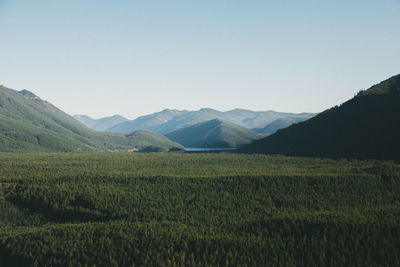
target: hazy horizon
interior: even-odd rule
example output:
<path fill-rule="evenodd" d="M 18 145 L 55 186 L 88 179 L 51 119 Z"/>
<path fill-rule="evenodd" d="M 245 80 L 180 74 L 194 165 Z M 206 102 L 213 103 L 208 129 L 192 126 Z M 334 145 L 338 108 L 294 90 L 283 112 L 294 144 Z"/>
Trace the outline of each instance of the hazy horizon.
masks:
<path fill-rule="evenodd" d="M 296 113 L 305 112 L 316 113 L 346 101 L 361 89 L 365 89 L 400 72 L 400 36 L 397 29 L 400 24 L 400 1 L 309 1 L 305 2 L 291 1 L 203 1 L 199 2 L 169 1 L 142 2 L 138 1 L 49 1 L 20 1 L 0 0 L 0 32 L 3 37 L 0 52 L 0 84 L 18 90 L 27 89 L 72 115 L 87 115 L 95 119 L 117 114 L 131 119 L 166 109 L 193 110 L 208 108 L 225 111 L 237 108 L 259 111 L 271 110 Z"/>

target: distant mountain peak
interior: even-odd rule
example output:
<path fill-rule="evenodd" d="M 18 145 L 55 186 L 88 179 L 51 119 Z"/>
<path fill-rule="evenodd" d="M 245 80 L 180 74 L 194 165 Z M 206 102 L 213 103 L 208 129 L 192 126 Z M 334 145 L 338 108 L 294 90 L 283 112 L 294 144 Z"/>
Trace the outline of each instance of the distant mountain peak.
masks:
<path fill-rule="evenodd" d="M 235 111 L 238 112 L 253 112 L 251 110 L 240 108 L 236 108 L 228 111 L 235 112 Z"/>
<path fill-rule="evenodd" d="M 209 108 L 202 108 L 198 111 L 217 111 L 215 109 Z"/>
<path fill-rule="evenodd" d="M 176 113 L 180 112 L 180 110 L 174 109 L 173 109 L 165 108 L 167 109 L 163 109 L 160 113 Z"/>
<path fill-rule="evenodd" d="M 113 115 L 109 118 L 121 118 L 126 119 L 126 118 L 120 115 L 116 114 L 114 115 Z"/>

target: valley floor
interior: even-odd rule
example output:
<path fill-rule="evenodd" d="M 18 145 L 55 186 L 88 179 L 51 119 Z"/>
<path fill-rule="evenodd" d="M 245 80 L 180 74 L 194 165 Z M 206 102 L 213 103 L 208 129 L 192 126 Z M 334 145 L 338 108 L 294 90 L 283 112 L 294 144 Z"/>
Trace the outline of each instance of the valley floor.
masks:
<path fill-rule="evenodd" d="M 40 153 L 34 154 L 0 154 L 0 266 L 88 265 L 107 266 L 177 266 L 229 266 L 233 265 L 252 266 L 313 266 L 317 265 L 348 266 L 400 266 L 400 164 L 387 161 L 336 160 L 222 153 L 214 154 L 158 153 L 143 154 L 129 153 L 102 153 L 82 154 Z"/>

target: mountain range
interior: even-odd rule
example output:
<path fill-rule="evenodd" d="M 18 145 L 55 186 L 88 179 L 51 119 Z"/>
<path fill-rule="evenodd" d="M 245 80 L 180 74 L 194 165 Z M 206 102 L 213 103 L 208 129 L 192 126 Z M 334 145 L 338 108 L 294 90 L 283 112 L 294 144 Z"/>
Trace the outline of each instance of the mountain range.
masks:
<path fill-rule="evenodd" d="M 0 152 L 61 151 L 105 151 L 109 150 L 160 151 L 175 151 L 184 149 L 183 145 L 189 147 L 243 147 L 237 152 L 277 154 L 296 156 L 344 158 L 367 158 L 400 160 L 400 74 L 358 93 L 355 97 L 340 105 L 327 110 L 317 115 L 306 113 L 296 114 L 271 111 L 259 112 L 239 109 L 223 112 L 211 109 L 202 109 L 194 111 L 165 110 L 130 121 L 120 116 L 114 116 L 97 120 L 81 115 L 74 118 L 27 90 L 16 91 L 0 85 Z M 126 133 L 101 132 L 90 129 L 75 119 L 89 124 L 92 128 L 125 131 Z M 254 132 L 248 128 L 269 136 L 260 139 L 261 135 Z"/>
<path fill-rule="evenodd" d="M 280 154 L 295 156 L 344 158 L 367 158 L 400 160 L 400 75 L 396 75 L 364 91 L 359 92 L 355 97 L 340 105 L 327 110 L 304 122 L 298 123 L 277 131 L 275 134 L 254 142 L 241 150 L 240 152 L 255 153 Z"/>
<path fill-rule="evenodd" d="M 264 128 L 270 123 L 278 119 L 292 118 L 296 118 L 304 120 L 308 119 L 314 116 L 316 114 L 308 113 L 300 113 L 300 114 L 271 111 L 255 111 L 240 109 L 236 109 L 224 112 L 208 108 L 202 108 L 202 109 L 195 111 L 168 109 L 155 113 L 139 117 L 136 119 L 115 124 L 107 129 L 101 129 L 109 132 L 126 133 L 130 133 L 136 130 L 148 130 L 164 134 L 183 128 L 215 119 L 219 119 L 225 121 L 230 122 L 249 129 L 258 128 Z M 80 115 L 74 117 L 87 126 L 94 129 L 92 125 L 91 126 L 92 121 L 88 121 L 86 117 Z M 114 117 L 109 118 L 103 118 L 109 120 Z"/>
<path fill-rule="evenodd" d="M 142 131 L 132 135 L 128 135 L 113 133 L 97 132 L 88 128 L 50 103 L 40 98 L 28 90 L 17 91 L 0 85 L 0 151 L 17 152 L 46 151 L 94 151 L 117 150 L 149 150 L 166 151 L 183 149 L 182 146 L 169 140 L 163 136 Z"/>

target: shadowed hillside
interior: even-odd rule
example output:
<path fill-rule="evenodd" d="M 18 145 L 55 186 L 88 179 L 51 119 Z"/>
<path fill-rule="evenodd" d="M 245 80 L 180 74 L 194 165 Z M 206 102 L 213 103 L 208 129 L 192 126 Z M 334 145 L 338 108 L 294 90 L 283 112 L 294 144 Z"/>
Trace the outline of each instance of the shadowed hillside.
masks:
<path fill-rule="evenodd" d="M 365 91 L 360 92 L 357 96 L 341 105 L 332 108 L 321 113 L 308 121 L 291 126 L 263 139 L 257 141 L 242 150 L 242 152 L 292 155 L 303 156 L 314 156 L 355 158 L 400 159 L 400 74 L 371 87 Z"/>

